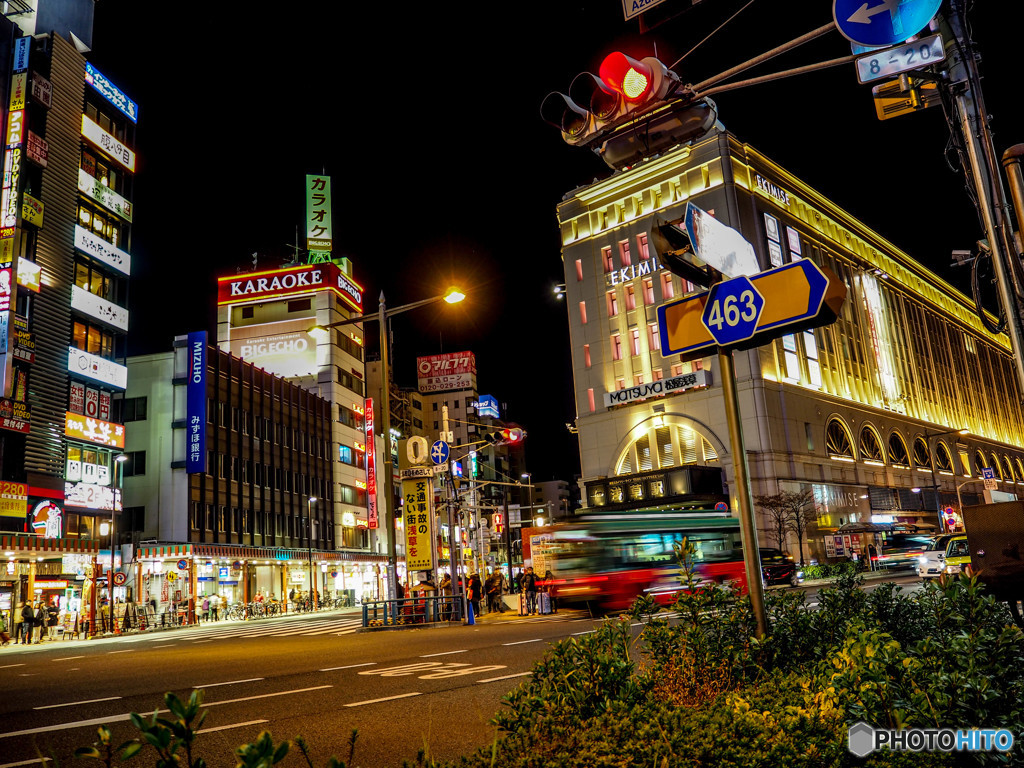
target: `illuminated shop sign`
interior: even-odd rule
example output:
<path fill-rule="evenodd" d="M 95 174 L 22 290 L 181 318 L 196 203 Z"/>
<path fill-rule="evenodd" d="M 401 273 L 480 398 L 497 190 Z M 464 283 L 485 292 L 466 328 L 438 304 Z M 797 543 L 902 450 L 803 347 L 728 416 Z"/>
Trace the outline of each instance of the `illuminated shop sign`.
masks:
<path fill-rule="evenodd" d="M 604 393 L 604 401 L 606 407 L 641 401 L 654 397 L 659 397 L 694 389 L 710 386 L 710 377 L 707 370 L 702 369 L 691 373 L 649 383 Z"/>
<path fill-rule="evenodd" d="M 500 416 L 498 401 L 493 396 L 487 395 L 481 395 L 477 401 L 471 404 L 475 407 L 478 415 L 498 419 Z"/>
<path fill-rule="evenodd" d="M 86 170 L 80 168 L 78 179 L 78 189 L 84 194 L 119 216 L 130 222 L 132 221 L 132 203 L 115 192 L 99 180 L 90 175 Z"/>
<path fill-rule="evenodd" d="M 332 249 L 331 200 L 330 178 L 325 176 L 306 175 L 306 210 L 307 216 L 306 225 L 307 249 L 313 253 L 323 253 L 329 255 Z"/>
<path fill-rule="evenodd" d="M 662 264 L 654 256 L 649 259 L 643 260 L 636 264 L 619 269 L 615 269 L 605 274 L 608 286 L 614 286 L 626 283 L 641 277 L 651 275 L 663 268 Z"/>
<path fill-rule="evenodd" d="M 364 432 L 366 443 L 365 455 L 367 499 L 368 505 L 368 529 L 378 529 L 378 517 L 375 444 L 374 429 L 373 402 L 372 398 L 366 398 L 364 402 Z"/>
<path fill-rule="evenodd" d="M 52 84 L 48 79 L 36 72 L 32 72 L 30 92 L 32 98 L 45 107 L 50 109 L 52 102 Z"/>
<path fill-rule="evenodd" d="M 65 482 L 65 505 L 96 510 L 117 511 L 122 510 L 121 491 L 110 487 L 80 482 L 78 483 Z"/>
<path fill-rule="evenodd" d="M 134 172 L 136 160 L 135 153 L 84 114 L 82 120 L 82 136 L 128 170 Z"/>
<path fill-rule="evenodd" d="M 123 425 L 85 416 L 67 411 L 65 425 L 65 436 L 115 448 L 123 448 L 125 443 L 125 429 Z"/>
<path fill-rule="evenodd" d="M 21 72 L 27 70 L 29 63 L 29 54 L 32 37 L 21 37 L 15 41 L 13 72 Z"/>
<path fill-rule="evenodd" d="M 4 398 L 0 400 L 0 429 L 26 434 L 30 433 L 30 413 L 26 403 Z"/>
<path fill-rule="evenodd" d="M 10 109 L 20 111 L 25 109 L 27 92 L 28 92 L 28 72 L 21 72 L 12 76 L 12 89 L 10 97 Z"/>
<path fill-rule="evenodd" d="M 86 61 L 85 81 L 95 89 L 135 124 L 137 120 L 138 108 L 135 102 L 128 97 L 118 88 L 114 85 L 90 63 Z"/>
<path fill-rule="evenodd" d="M 27 509 L 28 495 L 28 488 L 27 484 L 2 481 L 0 485 L 0 517 L 10 517 L 19 518 L 24 522 Z"/>
<path fill-rule="evenodd" d="M 342 273 L 336 264 L 329 262 L 218 278 L 218 304 L 231 304 L 250 300 L 284 296 L 324 289 L 331 289 L 352 308 L 362 313 L 362 287 Z"/>
<path fill-rule="evenodd" d="M 125 389 L 127 382 L 127 367 L 90 353 L 71 347 L 68 356 L 68 369 L 69 373 L 86 377 L 118 389 Z"/>
<path fill-rule="evenodd" d="M 123 331 L 128 331 L 129 311 L 76 285 L 72 285 L 71 307 L 88 315 Z"/>
<path fill-rule="evenodd" d="M 458 353 L 447 353 L 417 358 L 418 388 L 420 393 L 439 392 L 471 388 L 476 373 L 475 356 L 472 352 L 462 352 Z"/>
<path fill-rule="evenodd" d="M 56 504 L 49 500 L 42 500 L 34 506 L 31 515 L 32 519 L 31 526 L 34 533 L 39 536 L 49 539 L 61 538 L 63 526 L 63 510 Z M 56 587 L 40 587 L 40 582 L 36 581 L 36 588 L 58 588 Z M 67 582 L 61 582 L 64 587 Z"/>
<path fill-rule="evenodd" d="M 39 200 L 30 195 L 26 191 L 22 193 L 22 218 L 27 222 L 39 228 L 43 227 L 44 204 Z"/>
<path fill-rule="evenodd" d="M 755 174 L 755 180 L 758 189 L 782 205 L 789 207 L 790 203 L 789 193 L 763 177 L 759 174 Z"/>
<path fill-rule="evenodd" d="M 317 374 L 316 340 L 309 335 L 309 328 L 316 320 L 311 316 L 306 318 L 252 326 L 232 327 L 229 331 L 229 349 L 230 353 L 279 376 L 288 378 Z"/>
<path fill-rule="evenodd" d="M 131 255 L 97 236 L 89 230 L 76 224 L 75 231 L 75 248 L 103 263 L 121 272 L 126 275 L 130 275 L 131 265 Z"/>
<path fill-rule="evenodd" d="M 206 442 L 207 398 L 206 394 L 207 358 L 207 334 L 204 330 L 187 334 L 187 366 L 186 407 L 186 473 L 205 473 L 207 461 Z"/>

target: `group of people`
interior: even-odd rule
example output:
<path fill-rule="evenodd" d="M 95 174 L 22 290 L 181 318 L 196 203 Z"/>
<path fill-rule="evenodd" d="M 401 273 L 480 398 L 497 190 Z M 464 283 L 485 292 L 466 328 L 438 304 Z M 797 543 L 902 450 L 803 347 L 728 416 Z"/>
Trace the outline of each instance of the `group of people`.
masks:
<path fill-rule="evenodd" d="M 60 609 L 56 598 L 51 598 L 48 604 L 45 600 L 31 600 L 22 602 L 20 606 L 13 611 L 13 621 L 14 625 L 13 640 L 14 644 L 40 644 L 44 638 L 56 641 L 59 623 Z M 0 613 L 0 637 L 9 638 L 6 622 Z M 11 640 L 6 638 L 2 645 L 7 645 Z"/>
<path fill-rule="evenodd" d="M 213 594 L 204 596 L 201 600 L 200 607 L 200 615 L 202 621 L 219 621 L 221 612 L 226 612 L 227 606 L 227 599 L 223 595 Z"/>

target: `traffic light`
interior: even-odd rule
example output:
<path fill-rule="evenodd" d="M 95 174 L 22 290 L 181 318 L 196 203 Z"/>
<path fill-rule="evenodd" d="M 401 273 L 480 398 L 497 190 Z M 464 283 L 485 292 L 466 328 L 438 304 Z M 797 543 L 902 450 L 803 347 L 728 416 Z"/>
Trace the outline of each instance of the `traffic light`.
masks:
<path fill-rule="evenodd" d="M 613 52 L 604 59 L 596 75 L 585 71 L 574 78 L 567 94 L 557 92 L 549 93 L 541 103 L 541 117 L 560 131 L 564 140 L 571 145 L 591 147 L 612 168 L 622 168 L 666 147 L 707 132 L 718 121 L 714 103 L 707 100 L 694 103 L 694 93 L 681 84 L 677 75 L 654 57 L 637 60 L 621 52 Z"/>
<path fill-rule="evenodd" d="M 484 437 L 487 443 L 494 445 L 516 444 L 520 443 L 524 440 L 526 435 L 525 431 L 520 428 L 505 428 L 485 433 Z"/>

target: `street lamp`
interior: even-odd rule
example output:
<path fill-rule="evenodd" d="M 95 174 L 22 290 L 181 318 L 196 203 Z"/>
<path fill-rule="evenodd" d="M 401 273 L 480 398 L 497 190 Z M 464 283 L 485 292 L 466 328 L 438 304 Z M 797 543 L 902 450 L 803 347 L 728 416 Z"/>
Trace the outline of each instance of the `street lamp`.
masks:
<path fill-rule="evenodd" d="M 931 433 L 925 430 L 925 436 L 928 443 L 928 447 L 932 480 L 932 485 L 936 500 L 936 510 L 939 522 L 939 531 L 943 530 L 944 526 L 944 520 L 942 514 L 942 508 L 941 499 L 939 493 L 939 486 L 935 470 L 935 454 L 932 447 L 932 439 L 952 434 L 963 435 L 969 434 L 969 430 L 965 428 L 960 429 L 942 431 L 935 433 Z"/>
<path fill-rule="evenodd" d="M 384 292 L 380 292 L 378 312 L 360 315 L 311 329 L 310 334 L 324 334 L 331 328 L 377 319 L 379 324 L 380 338 L 380 392 L 381 426 L 385 446 L 384 471 L 385 502 L 384 506 L 388 545 L 388 568 L 387 579 L 388 599 L 396 600 L 397 565 L 393 478 L 393 469 L 391 455 L 390 378 L 388 346 L 387 320 L 395 315 L 442 301 L 451 304 L 461 302 L 466 295 L 456 288 L 450 288 L 446 293 L 390 309 L 386 307 Z"/>
<path fill-rule="evenodd" d="M 313 586 L 314 572 L 313 565 L 312 516 L 312 507 L 319 499 L 314 496 L 309 496 L 307 504 L 308 537 L 309 569 L 309 582 L 310 610 L 315 609 L 314 584 Z"/>

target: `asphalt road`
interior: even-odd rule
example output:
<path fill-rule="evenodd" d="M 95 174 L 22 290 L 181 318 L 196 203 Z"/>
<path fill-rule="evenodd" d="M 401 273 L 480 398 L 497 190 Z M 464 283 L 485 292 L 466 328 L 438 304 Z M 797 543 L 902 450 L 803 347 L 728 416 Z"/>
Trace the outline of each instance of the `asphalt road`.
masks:
<path fill-rule="evenodd" d="M 161 707 L 167 690 L 186 698 L 195 688 L 203 690 L 207 714 L 197 752 L 211 768 L 235 766 L 234 749 L 267 729 L 279 740 L 303 736 L 311 746 L 314 765 L 323 765 L 331 754 L 348 761 L 351 730 L 359 731 L 352 765 L 373 768 L 414 762 L 419 749 L 438 759 L 452 759 L 494 742 L 496 728 L 488 722 L 501 707 L 501 698 L 521 683 L 551 642 L 592 631 L 597 622 L 581 612 L 564 612 L 549 617 L 482 618 L 477 625 L 358 633 L 358 613 L 342 612 L 219 624 L 127 637 L 2 648 L 0 657 L 0 768 L 37 764 L 39 755 L 51 758 L 53 765 L 84 764 L 71 758 L 75 748 L 93 742 L 98 724 L 110 726 L 116 744 L 137 735 L 127 718 L 130 712 L 149 713 Z M 920 581 L 909 574 L 891 579 L 909 589 Z M 809 605 L 815 605 L 818 586 L 803 586 Z M 864 588 L 873 589 L 883 582 L 870 579 Z M 151 759 L 131 761 L 135 765 L 153 765 Z"/>
<path fill-rule="evenodd" d="M 314 765 L 323 765 L 331 754 L 347 761 L 351 730 L 359 729 L 354 764 L 368 768 L 413 762 L 419 748 L 438 758 L 454 758 L 493 741 L 496 729 L 488 723 L 501 706 L 501 698 L 519 684 L 552 641 L 593 630 L 595 622 L 584 614 L 563 612 L 551 617 L 481 620 L 477 625 L 365 633 L 354 633 L 355 614 L 289 617 L 248 624 L 224 624 L 113 639 L 5 647 L 0 658 L 0 767 L 23 765 L 40 753 L 68 766 L 75 748 L 93 742 L 97 724 L 109 725 L 117 744 L 135 735 L 127 713 L 153 713 L 167 690 L 186 698 L 193 689 L 203 689 L 208 713 L 198 751 L 212 768 L 235 765 L 233 749 L 267 729 L 280 740 L 302 735 L 312 747 Z"/>

